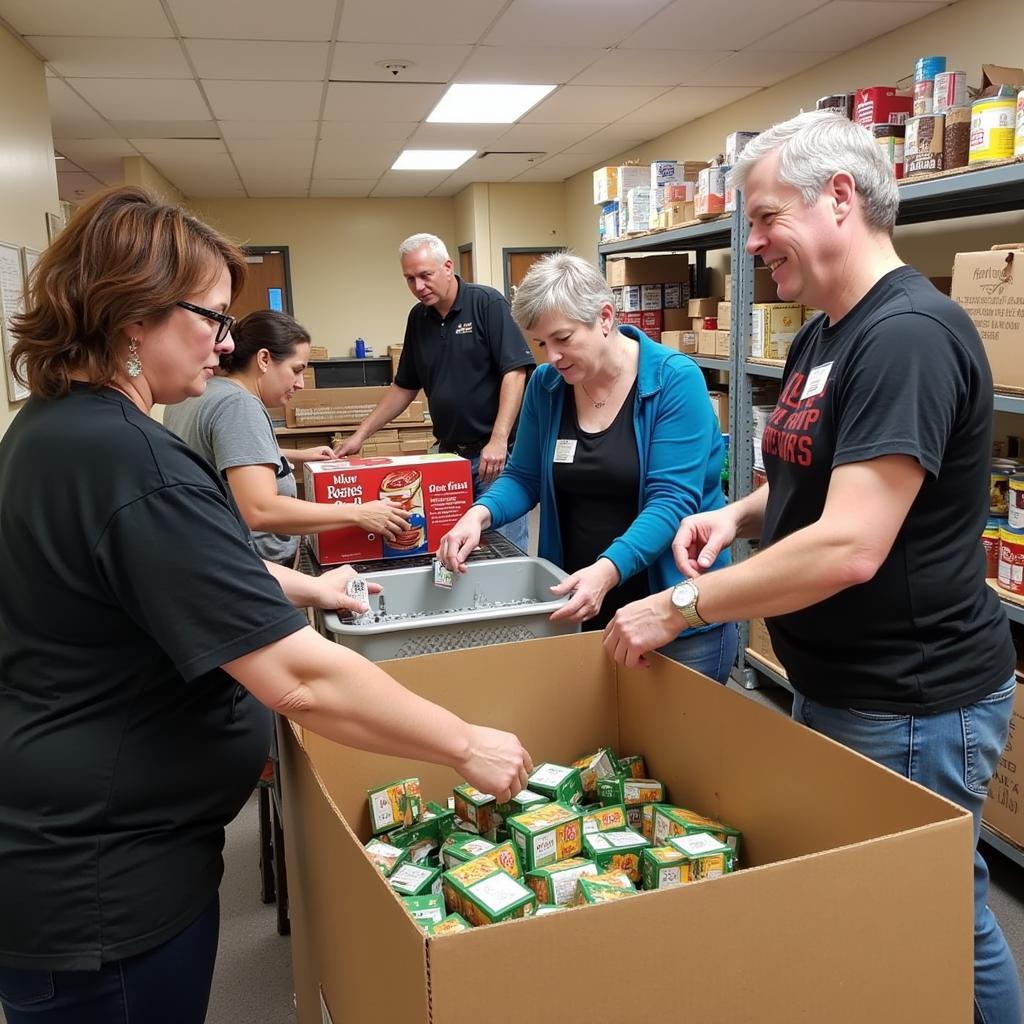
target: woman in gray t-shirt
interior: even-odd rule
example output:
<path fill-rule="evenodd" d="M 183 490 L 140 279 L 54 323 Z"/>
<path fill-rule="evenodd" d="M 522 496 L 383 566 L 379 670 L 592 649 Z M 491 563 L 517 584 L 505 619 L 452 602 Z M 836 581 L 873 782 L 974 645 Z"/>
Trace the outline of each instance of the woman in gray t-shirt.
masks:
<path fill-rule="evenodd" d="M 234 352 L 220 357 L 223 376 L 211 378 L 203 395 L 167 408 L 163 423 L 223 473 L 244 519 L 251 531 L 256 549 L 264 559 L 289 566 L 294 560 L 300 535 L 353 525 L 389 538 L 407 527 L 408 513 L 391 501 L 375 501 L 362 504 L 320 504 L 299 500 L 291 464 L 336 457 L 329 447 L 281 451 L 266 407 L 280 405 L 303 386 L 303 374 L 309 358 L 310 335 L 296 320 L 284 313 L 264 309 L 250 314 L 233 327 Z"/>

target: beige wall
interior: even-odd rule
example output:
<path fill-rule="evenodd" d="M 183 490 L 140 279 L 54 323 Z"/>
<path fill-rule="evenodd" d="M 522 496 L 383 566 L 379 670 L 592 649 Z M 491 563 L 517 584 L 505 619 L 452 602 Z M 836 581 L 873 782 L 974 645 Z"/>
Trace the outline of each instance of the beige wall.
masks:
<path fill-rule="evenodd" d="M 1020 41 L 1024 36 L 1024 4 L 1019 0 L 963 0 L 826 63 L 746 98 L 621 155 L 621 159 L 683 159 L 698 160 L 711 158 L 722 150 L 726 134 L 735 130 L 761 130 L 804 109 L 813 109 L 817 97 L 872 85 L 891 84 L 913 73 L 914 62 L 922 55 L 946 54 L 950 70 L 966 70 L 970 83 L 979 84 L 982 62 L 1019 67 L 1022 62 Z M 1024 239 L 1024 212 L 897 229 L 897 245 L 903 257 L 929 275 L 948 275 L 955 251 L 985 248 L 997 241 Z M 596 208 L 592 203 L 592 175 L 588 170 L 565 183 L 569 242 L 575 250 L 592 259 L 597 256 Z"/>
<path fill-rule="evenodd" d="M 200 216 L 242 244 L 288 246 L 295 316 L 311 331 L 314 344 L 326 345 L 334 356 L 350 356 L 355 337 L 363 337 L 378 354 L 386 354 L 387 345 L 401 343 L 408 312 L 414 301 L 401 276 L 397 247 L 409 235 L 422 231 L 439 235 L 453 252 L 457 251 L 454 200 L 446 199 L 370 199 L 190 200 L 190 207 Z"/>
<path fill-rule="evenodd" d="M 43 65 L 18 41 L 0 26 L 0 93 L 5 99 L 0 102 L 0 240 L 41 250 L 47 245 L 45 212 L 60 212 Z M 0 373 L 0 435 L 4 432 L 22 403 L 12 404 L 7 399 L 6 370 Z"/>
<path fill-rule="evenodd" d="M 486 190 L 486 212 L 489 238 L 481 240 L 480 254 L 477 259 L 477 280 L 504 291 L 503 248 L 565 247 L 567 243 L 565 189 L 562 184 L 491 184 L 480 187 Z"/>
<path fill-rule="evenodd" d="M 137 185 L 147 188 L 165 202 L 172 204 L 179 204 L 185 201 L 184 195 L 157 170 L 145 157 L 126 157 L 122 159 L 123 171 L 123 183 L 127 185 Z"/>

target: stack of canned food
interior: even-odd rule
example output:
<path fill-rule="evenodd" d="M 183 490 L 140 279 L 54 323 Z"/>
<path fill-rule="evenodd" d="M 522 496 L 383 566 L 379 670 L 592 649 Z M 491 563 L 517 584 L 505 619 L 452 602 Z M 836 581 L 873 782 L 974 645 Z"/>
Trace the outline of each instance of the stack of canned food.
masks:
<path fill-rule="evenodd" d="M 1009 459 L 995 459 L 992 464 L 990 483 L 990 515 L 983 536 L 987 562 L 986 577 L 996 579 L 1000 587 L 1024 598 L 1024 465 Z"/>

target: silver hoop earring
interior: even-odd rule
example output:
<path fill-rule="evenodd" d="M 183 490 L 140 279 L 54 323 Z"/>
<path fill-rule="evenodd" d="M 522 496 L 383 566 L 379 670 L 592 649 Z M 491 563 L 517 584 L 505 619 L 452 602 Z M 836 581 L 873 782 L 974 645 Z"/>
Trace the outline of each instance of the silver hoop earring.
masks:
<path fill-rule="evenodd" d="M 141 360 L 138 353 L 138 343 L 136 338 L 133 337 L 129 339 L 129 356 L 125 363 L 125 367 L 128 375 L 132 378 L 136 378 L 141 375 L 143 369 Z"/>

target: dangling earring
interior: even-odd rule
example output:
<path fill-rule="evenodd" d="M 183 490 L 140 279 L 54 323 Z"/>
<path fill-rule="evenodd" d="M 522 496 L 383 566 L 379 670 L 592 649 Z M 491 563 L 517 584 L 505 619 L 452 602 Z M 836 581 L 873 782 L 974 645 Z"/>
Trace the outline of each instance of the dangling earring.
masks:
<path fill-rule="evenodd" d="M 125 367 L 128 375 L 132 378 L 136 378 L 141 375 L 143 369 L 141 360 L 138 353 L 138 343 L 136 338 L 132 337 L 129 340 L 129 356 L 125 363 Z"/>

